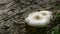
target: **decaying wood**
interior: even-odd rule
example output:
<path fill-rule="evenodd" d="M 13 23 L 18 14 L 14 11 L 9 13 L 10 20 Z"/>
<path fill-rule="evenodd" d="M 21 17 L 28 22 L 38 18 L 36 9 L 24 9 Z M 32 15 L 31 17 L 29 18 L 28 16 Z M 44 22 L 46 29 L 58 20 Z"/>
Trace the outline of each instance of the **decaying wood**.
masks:
<path fill-rule="evenodd" d="M 57 2 L 60 1 L 60 0 L 52 0 L 49 2 L 49 0 L 0 0 L 0 34 L 26 34 L 26 33 L 29 34 L 27 31 L 26 25 L 24 20 L 30 12 L 30 13 L 35 11 L 40 11 L 40 10 L 48 10 L 52 8 L 55 7 L 55 4 L 54 5 L 49 5 Z M 51 3 L 49 4 L 49 3 Z M 48 7 L 47 7 L 48 6 Z"/>

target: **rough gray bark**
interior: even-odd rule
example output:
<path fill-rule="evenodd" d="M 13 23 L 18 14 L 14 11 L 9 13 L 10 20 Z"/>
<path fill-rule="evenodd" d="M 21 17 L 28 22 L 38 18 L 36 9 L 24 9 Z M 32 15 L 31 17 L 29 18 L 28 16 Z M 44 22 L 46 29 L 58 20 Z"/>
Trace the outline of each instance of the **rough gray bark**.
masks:
<path fill-rule="evenodd" d="M 27 16 L 29 13 L 36 11 L 44 10 L 49 9 L 53 7 L 54 7 L 55 4 L 50 6 L 49 4 L 50 2 L 53 3 L 58 1 L 60 0 L 51 0 L 49 3 L 49 0 L 44 1 L 46 0 L 0 0 L 0 34 L 26 34 L 27 33 L 26 29 L 26 25 L 24 20 Z M 28 32 L 28 34 L 29 34 L 29 33 Z"/>

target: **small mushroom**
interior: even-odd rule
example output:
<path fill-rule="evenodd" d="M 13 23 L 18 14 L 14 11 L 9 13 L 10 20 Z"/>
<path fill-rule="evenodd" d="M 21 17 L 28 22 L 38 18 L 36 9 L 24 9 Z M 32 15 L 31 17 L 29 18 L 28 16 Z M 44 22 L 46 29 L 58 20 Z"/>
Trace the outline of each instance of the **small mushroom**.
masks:
<path fill-rule="evenodd" d="M 52 16 L 52 12 L 48 11 L 41 11 L 39 12 L 35 12 L 28 15 L 29 16 L 25 18 L 26 23 L 31 26 L 38 27 L 43 27 L 47 26 L 50 22 L 50 20 Z"/>

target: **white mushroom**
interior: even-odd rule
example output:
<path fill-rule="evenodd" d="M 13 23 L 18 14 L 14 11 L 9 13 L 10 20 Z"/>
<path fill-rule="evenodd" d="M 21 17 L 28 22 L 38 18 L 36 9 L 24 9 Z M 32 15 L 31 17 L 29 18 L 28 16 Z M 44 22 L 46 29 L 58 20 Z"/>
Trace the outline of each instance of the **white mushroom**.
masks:
<path fill-rule="evenodd" d="M 50 23 L 50 17 L 52 16 L 52 12 L 48 11 L 43 12 L 45 11 L 43 11 L 39 11 L 41 12 L 36 12 L 29 14 L 27 18 L 25 20 L 27 24 L 35 27 L 43 27 Z"/>
<path fill-rule="evenodd" d="M 52 16 L 52 12 L 50 11 L 40 11 L 40 14 L 45 17 L 47 18 L 51 18 Z"/>

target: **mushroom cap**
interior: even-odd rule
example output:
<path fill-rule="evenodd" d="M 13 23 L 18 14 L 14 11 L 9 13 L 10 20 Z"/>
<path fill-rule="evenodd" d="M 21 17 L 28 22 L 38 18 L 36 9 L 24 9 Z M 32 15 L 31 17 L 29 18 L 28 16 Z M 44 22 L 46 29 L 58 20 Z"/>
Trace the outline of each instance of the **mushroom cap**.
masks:
<path fill-rule="evenodd" d="M 45 17 L 47 18 L 51 18 L 52 16 L 52 12 L 50 11 L 40 11 L 40 14 Z"/>
<path fill-rule="evenodd" d="M 32 26 L 39 27 L 43 27 L 50 23 L 50 15 L 53 15 L 49 13 L 51 12 L 45 11 L 39 11 L 41 12 L 36 12 L 29 14 L 29 15 L 25 20 L 27 24 Z M 42 14 L 45 13 L 47 15 Z"/>

